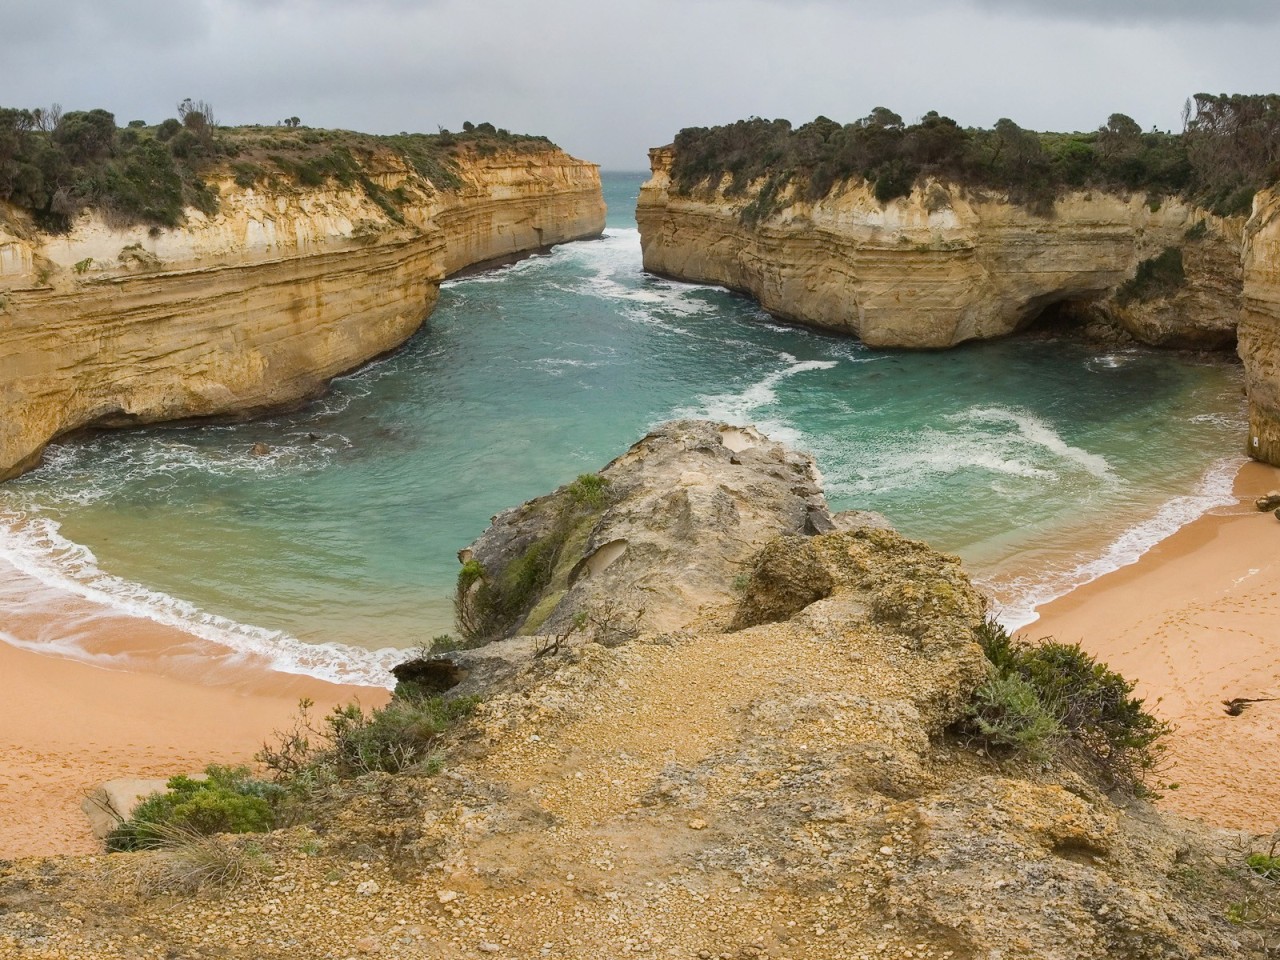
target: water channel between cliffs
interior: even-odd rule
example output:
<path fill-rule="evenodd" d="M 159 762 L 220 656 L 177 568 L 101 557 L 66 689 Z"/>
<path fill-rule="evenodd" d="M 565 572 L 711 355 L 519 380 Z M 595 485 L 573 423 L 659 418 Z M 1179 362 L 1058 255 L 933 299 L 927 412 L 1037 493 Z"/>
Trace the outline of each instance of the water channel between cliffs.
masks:
<path fill-rule="evenodd" d="M 669 282 L 644 275 L 632 212 L 642 174 L 604 175 L 610 227 L 604 240 L 569 245 L 496 271 L 448 283 L 428 325 L 395 355 L 337 383 L 326 398 L 295 414 L 245 424 L 113 433 L 50 449 L 46 467 L 0 488 L 0 561 L 28 580 L 23 603 L 55 605 L 68 593 L 186 627 L 209 640 L 263 653 L 280 667 L 330 678 L 381 683 L 389 647 L 405 647 L 451 629 L 455 552 L 480 533 L 491 515 L 606 463 L 656 423 L 678 416 L 704 416 L 751 424 L 816 455 L 833 508 L 883 511 L 901 531 L 961 555 L 1009 623 L 1026 622 L 1034 605 L 1130 560 L 1193 516 L 1228 502 L 1245 420 L 1239 368 L 1227 362 L 1142 350 L 1099 352 L 1063 340 L 1013 340 L 926 354 L 869 351 L 853 340 L 778 325 L 748 300 L 715 288 Z M 23 635 L 9 624 L 9 639 L 31 647 L 54 642 L 50 633 Z M 58 652 L 76 656 L 76 625 L 62 624 Z"/>

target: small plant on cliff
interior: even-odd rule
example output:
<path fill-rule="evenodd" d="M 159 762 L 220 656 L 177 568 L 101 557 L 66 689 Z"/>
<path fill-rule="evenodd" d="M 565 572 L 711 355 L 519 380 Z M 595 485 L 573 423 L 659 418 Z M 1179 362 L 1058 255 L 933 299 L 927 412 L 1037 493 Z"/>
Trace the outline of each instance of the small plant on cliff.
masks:
<path fill-rule="evenodd" d="M 1253 873 L 1262 878 L 1280 884 L 1280 856 L 1275 855 L 1275 844 L 1270 853 L 1253 853 L 1246 857 L 1246 865 Z"/>
<path fill-rule="evenodd" d="M 549 520 L 546 533 L 526 546 L 499 570 L 488 570 L 480 561 L 472 559 L 464 563 L 458 574 L 455 593 L 455 613 L 459 632 L 468 643 L 475 645 L 489 641 L 516 627 L 534 605 L 539 595 L 553 580 L 565 544 L 576 532 L 581 535 L 595 523 L 611 499 L 608 478 L 591 473 L 581 475 L 554 493 L 533 503 L 530 508 L 544 511 Z"/>
<path fill-rule="evenodd" d="M 1240 933 L 1246 941 L 1260 949 L 1258 955 L 1270 957 L 1280 955 L 1280 854 L 1280 830 L 1268 838 L 1239 836 L 1226 845 L 1223 861 L 1220 865 L 1222 875 L 1236 882 L 1232 901 L 1226 908 L 1226 919 L 1241 928 Z"/>
<path fill-rule="evenodd" d="M 993 668 L 992 678 L 980 688 L 960 731 L 972 740 L 1001 750 L 1039 753 L 1052 747 L 1063 759 L 1080 762 L 1107 788 L 1142 796 L 1154 791 L 1149 780 L 1160 770 L 1165 750 L 1163 741 L 1172 727 L 1147 711 L 1143 700 L 1132 696 L 1134 685 L 1090 656 L 1078 646 L 1046 640 L 1034 644 L 1011 638 L 1003 627 L 990 620 L 979 629 L 977 638 Z"/>
<path fill-rule="evenodd" d="M 438 767 L 437 749 L 441 738 L 457 721 L 471 713 L 480 700 L 474 697 L 447 699 L 440 696 L 395 698 L 384 707 L 366 714 L 356 703 L 335 709 L 325 718 L 329 757 L 325 758 L 332 763 L 340 777 L 356 776 L 375 771 L 397 773 L 425 764 L 425 772 L 435 772 Z"/>
<path fill-rule="evenodd" d="M 1134 276 L 1117 290 L 1116 301 L 1122 305 L 1137 301 L 1148 301 L 1169 296 L 1185 283 L 1186 278 L 1181 248 L 1169 247 L 1156 256 L 1140 263 Z"/>
<path fill-rule="evenodd" d="M 464 640 L 471 642 L 482 641 L 490 629 L 490 622 L 495 615 L 486 576 L 485 568 L 479 561 L 472 559 L 463 563 L 456 578 L 455 595 L 455 618 L 460 633 Z"/>
<path fill-rule="evenodd" d="M 1035 760 L 1047 760 L 1051 755 L 1063 733 L 1062 727 L 1053 713 L 1042 701 L 1031 684 L 1015 673 L 993 676 L 976 691 L 968 722 L 973 735 L 990 753 L 1021 753 Z"/>
<path fill-rule="evenodd" d="M 607 503 L 609 480 L 597 473 L 585 473 L 578 476 L 569 486 L 569 494 L 575 503 L 592 508 L 601 508 Z"/>
<path fill-rule="evenodd" d="M 135 886 L 139 894 L 145 897 L 161 894 L 194 894 L 210 888 L 223 889 L 234 887 L 251 878 L 266 873 L 272 865 L 255 843 L 218 835 L 207 835 L 191 829 L 169 824 L 159 828 L 160 837 L 151 858 L 135 863 Z"/>
<path fill-rule="evenodd" d="M 269 831 L 275 824 L 274 804 L 282 797 L 282 790 L 274 784 L 253 778 L 248 768 L 211 765 L 206 769 L 206 780 L 197 780 L 184 775 L 170 778 L 166 792 L 153 795 L 140 803 L 129 819 L 121 823 L 107 838 L 107 848 L 115 852 L 164 846 L 173 835 L 188 833 L 203 835 Z"/>

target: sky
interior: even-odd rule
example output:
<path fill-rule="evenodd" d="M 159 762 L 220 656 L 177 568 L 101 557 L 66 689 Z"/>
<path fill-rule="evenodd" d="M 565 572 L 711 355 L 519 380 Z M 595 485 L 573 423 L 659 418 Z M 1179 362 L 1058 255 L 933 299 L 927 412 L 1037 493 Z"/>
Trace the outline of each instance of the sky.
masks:
<path fill-rule="evenodd" d="M 109 109 L 121 125 L 134 118 L 157 124 L 185 97 L 209 102 L 221 124 L 266 123 L 297 115 L 305 125 L 385 133 L 459 128 L 466 119 L 549 137 L 573 154 L 615 170 L 645 170 L 648 147 L 669 143 L 680 128 L 724 123 L 749 116 L 786 117 L 798 125 L 820 114 L 848 123 L 883 105 L 912 121 L 933 108 L 967 125 L 989 126 L 1002 116 L 1038 130 L 1094 130 L 1114 112 L 1126 113 L 1145 128 L 1180 130 L 1183 100 L 1194 93 L 1280 93 L 1280 0 L 784 0 L 125 0 L 0 0 L 0 106 Z"/>

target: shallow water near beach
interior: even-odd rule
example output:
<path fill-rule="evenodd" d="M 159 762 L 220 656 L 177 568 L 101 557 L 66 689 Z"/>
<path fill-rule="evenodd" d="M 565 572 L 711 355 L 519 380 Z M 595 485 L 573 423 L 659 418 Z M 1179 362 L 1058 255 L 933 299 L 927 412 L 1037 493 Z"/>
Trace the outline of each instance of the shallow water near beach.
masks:
<path fill-rule="evenodd" d="M 641 175 L 605 174 L 610 226 L 603 240 L 571 244 L 485 274 L 449 282 L 429 323 L 397 354 L 336 382 L 328 395 L 300 412 L 249 423 L 107 433 L 50 449 L 44 468 L 0 488 L 0 558 L 45 584 L 196 631 L 204 639 L 262 653 L 282 668 L 334 679 L 381 682 L 381 657 L 363 651 L 409 646 L 451 629 L 456 552 L 481 533 L 492 515 L 606 463 L 658 422 L 689 415 L 751 424 L 816 456 L 833 509 L 880 510 L 902 531 L 962 557 L 1008 623 L 1026 623 L 1035 605 L 1135 558 L 1156 541 L 1215 505 L 1228 503 L 1244 430 L 1240 370 L 1230 362 L 1140 350 L 1101 352 L 1061 339 L 1010 340 L 937 353 L 872 352 L 853 340 L 781 325 L 745 298 L 711 287 L 670 282 L 643 274 L 633 212 Z M 298 657 L 300 644 L 324 646 L 324 657 Z"/>

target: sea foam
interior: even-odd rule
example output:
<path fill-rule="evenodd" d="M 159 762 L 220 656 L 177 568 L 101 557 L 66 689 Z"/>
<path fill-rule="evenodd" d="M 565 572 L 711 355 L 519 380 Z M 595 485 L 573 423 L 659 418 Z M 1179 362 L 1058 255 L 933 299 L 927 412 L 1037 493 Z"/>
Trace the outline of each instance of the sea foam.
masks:
<path fill-rule="evenodd" d="M 1126 529 L 1099 555 L 1079 558 L 1069 566 L 1001 583 L 978 581 L 980 585 L 1002 597 L 997 619 L 1011 631 L 1027 626 L 1039 619 L 1038 608 L 1094 580 L 1136 562 L 1155 545 L 1215 508 L 1235 504 L 1234 479 L 1244 459 L 1237 457 L 1221 459 L 1210 466 L 1192 493 L 1172 498 L 1160 506 L 1154 515 Z"/>
<path fill-rule="evenodd" d="M 840 362 L 832 360 L 811 360 L 801 361 L 788 353 L 780 353 L 779 358 L 788 365 L 770 373 L 739 391 L 699 397 L 700 405 L 680 408 L 672 414 L 677 417 L 707 418 L 740 426 L 755 425 L 773 440 L 794 445 L 801 440 L 802 434 L 789 420 L 776 416 L 762 415 L 762 411 L 774 408 L 778 400 L 776 389 L 784 380 L 805 372 L 836 368 Z"/>
<path fill-rule="evenodd" d="M 285 633 L 238 622 L 200 609 L 196 605 L 102 571 L 91 549 L 62 537 L 58 523 L 47 517 L 0 514 L 0 561 L 51 589 L 72 595 L 113 611 L 178 629 L 236 654 L 265 660 L 271 669 L 334 682 L 389 687 L 394 684 L 388 670 L 405 656 L 403 651 L 390 648 L 366 650 L 339 644 L 307 644 Z M 6 636 L 5 641 L 21 647 L 102 664 L 102 655 L 88 650 L 64 636 L 58 641 L 36 643 Z"/>

